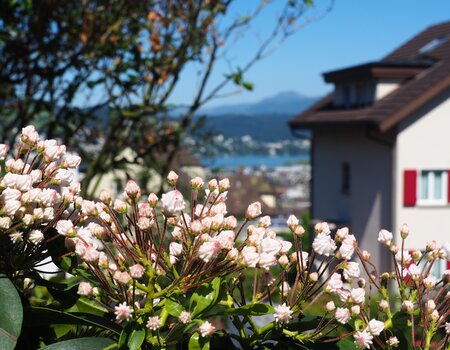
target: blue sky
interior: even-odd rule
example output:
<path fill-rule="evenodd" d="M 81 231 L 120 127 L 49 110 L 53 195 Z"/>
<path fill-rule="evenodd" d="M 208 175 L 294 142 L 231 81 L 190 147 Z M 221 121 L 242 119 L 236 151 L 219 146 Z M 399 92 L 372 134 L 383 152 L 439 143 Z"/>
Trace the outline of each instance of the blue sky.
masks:
<path fill-rule="evenodd" d="M 446 0 L 336 0 L 332 9 L 326 16 L 309 24 L 291 37 L 271 56 L 258 63 L 245 78 L 255 84 L 254 92 L 246 92 L 212 101 L 209 106 L 256 101 L 283 91 L 292 90 L 307 96 L 322 96 L 330 90 L 331 86 L 324 83 L 321 73 L 338 68 L 378 60 L 416 34 L 431 25 L 450 20 L 450 1 Z M 249 35 L 236 45 L 232 58 L 235 66 L 243 64 L 256 47 L 257 35 L 264 32 L 277 10 L 276 4 L 256 22 L 250 30 Z M 173 98 L 174 103 L 186 103 L 196 84 L 195 67 L 189 67 Z M 320 15 L 329 4 L 330 0 L 315 0 L 315 7 L 308 16 Z M 228 65 L 218 64 L 219 69 L 212 77 L 212 84 L 227 72 Z M 243 11 L 250 0 L 240 0 L 242 4 L 231 10 L 237 13 Z"/>

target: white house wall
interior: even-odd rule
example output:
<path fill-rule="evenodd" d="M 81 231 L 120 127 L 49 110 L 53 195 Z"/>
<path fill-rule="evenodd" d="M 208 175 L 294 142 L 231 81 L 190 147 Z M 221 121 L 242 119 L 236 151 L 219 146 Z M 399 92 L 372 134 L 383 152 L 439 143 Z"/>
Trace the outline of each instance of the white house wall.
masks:
<path fill-rule="evenodd" d="M 355 129 L 351 131 L 314 131 L 313 157 L 313 219 L 336 221 L 339 227 L 348 223 L 359 241 L 361 249 L 371 251 L 374 264 L 383 268 L 387 267 L 387 251 L 382 249 L 381 245 L 377 242 L 378 233 L 381 228 L 390 228 L 391 200 L 390 188 L 391 184 L 391 148 L 387 145 L 368 138 L 365 129 Z M 350 166 L 350 192 L 348 196 L 341 193 L 341 167 L 343 162 L 348 162 Z"/>
<path fill-rule="evenodd" d="M 408 169 L 425 170 L 450 170 L 450 90 L 413 115 L 404 122 L 400 124 L 396 150 L 397 165 L 395 170 L 396 178 L 395 219 L 395 227 L 399 228 L 404 222 L 410 226 L 411 234 L 406 243 L 413 248 L 424 248 L 427 241 L 434 240 L 439 242 L 450 241 L 450 208 L 449 204 L 442 206 L 425 206 L 403 207 L 403 171 Z M 397 240 L 400 240 L 397 232 Z"/>

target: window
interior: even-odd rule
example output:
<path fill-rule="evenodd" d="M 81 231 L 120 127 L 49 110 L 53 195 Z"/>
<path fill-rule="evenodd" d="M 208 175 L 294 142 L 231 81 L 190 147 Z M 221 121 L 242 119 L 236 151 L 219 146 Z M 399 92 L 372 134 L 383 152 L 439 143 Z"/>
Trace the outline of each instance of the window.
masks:
<path fill-rule="evenodd" d="M 419 185 L 418 189 L 419 197 L 419 204 L 447 204 L 447 171 L 436 171 L 422 170 L 419 175 Z"/>
<path fill-rule="evenodd" d="M 350 193 L 350 164 L 347 162 L 343 162 L 341 168 L 341 191 L 343 195 L 349 195 Z"/>
<path fill-rule="evenodd" d="M 419 55 L 420 54 L 424 54 L 429 52 L 438 47 L 447 40 L 449 39 L 449 35 L 443 35 L 437 38 L 436 38 L 429 42 L 418 50 Z"/>

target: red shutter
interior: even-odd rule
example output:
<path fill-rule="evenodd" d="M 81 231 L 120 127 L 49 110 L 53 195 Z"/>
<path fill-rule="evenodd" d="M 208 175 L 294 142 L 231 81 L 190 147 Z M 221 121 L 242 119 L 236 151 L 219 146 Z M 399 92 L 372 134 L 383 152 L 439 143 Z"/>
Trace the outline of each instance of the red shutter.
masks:
<path fill-rule="evenodd" d="M 405 170 L 404 173 L 404 206 L 415 206 L 416 202 L 416 193 L 417 185 L 416 187 L 417 175 L 417 171 L 415 170 Z"/>
<path fill-rule="evenodd" d="M 447 188 L 448 193 L 447 196 L 447 202 L 450 203 L 450 170 L 448 170 L 447 173 L 447 183 L 448 181 Z"/>
<path fill-rule="evenodd" d="M 447 267 L 445 268 L 450 269 L 450 261 L 447 261 Z"/>

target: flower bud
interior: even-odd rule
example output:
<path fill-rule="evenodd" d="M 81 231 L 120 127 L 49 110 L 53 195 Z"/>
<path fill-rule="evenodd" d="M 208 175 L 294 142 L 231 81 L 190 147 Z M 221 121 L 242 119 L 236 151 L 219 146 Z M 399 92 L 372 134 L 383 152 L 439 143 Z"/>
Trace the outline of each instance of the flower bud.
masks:
<path fill-rule="evenodd" d="M 326 305 L 326 309 L 329 313 L 330 312 L 334 311 L 336 307 L 335 306 L 334 302 L 333 301 L 329 301 Z"/>
<path fill-rule="evenodd" d="M 204 183 L 203 179 L 199 177 L 194 177 L 194 178 L 190 180 L 190 184 L 192 189 L 197 191 L 201 189 L 203 187 Z"/>
<path fill-rule="evenodd" d="M 335 240 L 338 242 L 342 242 L 349 234 L 349 229 L 347 227 L 343 227 L 343 228 L 338 229 L 336 233 Z"/>
<path fill-rule="evenodd" d="M 111 203 L 111 194 L 108 190 L 104 189 L 102 189 L 99 196 L 100 201 L 104 203 L 104 204 L 109 206 Z"/>
<path fill-rule="evenodd" d="M 385 311 L 389 308 L 389 304 L 388 301 L 387 301 L 383 299 L 382 299 L 379 304 L 380 310 L 381 308 L 384 312 Z"/>
<path fill-rule="evenodd" d="M 216 179 L 213 179 L 209 181 L 208 186 L 209 190 L 212 192 L 218 189 L 218 183 Z"/>
<path fill-rule="evenodd" d="M 360 310 L 361 310 L 359 305 L 355 305 L 351 307 L 351 311 L 352 315 L 354 315 L 355 316 L 360 314 Z"/>
<path fill-rule="evenodd" d="M 114 210 L 121 214 L 125 214 L 127 211 L 127 206 L 126 202 L 123 201 L 117 198 L 114 201 L 114 207 L 113 205 Z"/>
<path fill-rule="evenodd" d="M 230 182 L 228 178 L 223 178 L 225 179 L 220 180 L 218 184 L 219 188 L 219 192 L 222 193 L 229 190 L 230 186 Z"/>
<path fill-rule="evenodd" d="M 409 233 L 409 228 L 407 224 L 403 224 L 400 230 L 401 235 L 402 239 L 406 239 L 408 237 Z"/>
<path fill-rule="evenodd" d="M 251 204 L 248 207 L 245 215 L 248 220 L 252 220 L 259 216 L 262 213 L 261 208 L 261 203 L 259 202 L 255 202 Z"/>
<path fill-rule="evenodd" d="M 390 250 L 393 254 L 397 254 L 399 250 L 398 246 L 397 246 L 394 244 L 392 244 L 390 248 Z"/>
<path fill-rule="evenodd" d="M 132 180 L 128 180 L 124 190 L 125 194 L 132 200 L 135 201 L 139 200 L 141 193 L 140 187 L 138 186 L 136 182 Z"/>
<path fill-rule="evenodd" d="M 147 200 L 148 202 L 152 208 L 156 207 L 157 204 L 159 199 L 155 193 L 150 193 L 150 195 L 149 195 Z"/>
<path fill-rule="evenodd" d="M 299 225 L 295 228 L 294 233 L 297 237 L 303 237 L 305 233 L 305 230 L 302 225 Z"/>
<path fill-rule="evenodd" d="M 144 267 L 140 264 L 136 264 L 130 267 L 130 276 L 134 279 L 139 279 L 143 276 L 144 272 Z"/>
<path fill-rule="evenodd" d="M 402 310 L 403 310 L 408 313 L 412 314 L 414 310 L 414 304 L 410 301 L 408 300 L 404 300 L 402 304 Z"/>
<path fill-rule="evenodd" d="M 261 217 L 258 222 L 258 226 L 261 227 L 266 228 L 270 226 L 271 224 L 271 220 L 270 216 L 266 216 L 268 215 Z"/>
<path fill-rule="evenodd" d="M 287 221 L 287 224 L 289 228 L 292 232 L 294 232 L 299 224 L 299 221 L 295 215 L 290 215 Z"/>
<path fill-rule="evenodd" d="M 6 157 L 7 153 L 9 149 L 9 146 L 6 144 L 0 144 L 0 160 L 4 160 Z"/>
<path fill-rule="evenodd" d="M 168 175 L 167 176 L 167 180 L 170 185 L 175 186 L 176 186 L 179 177 L 174 171 L 170 171 Z"/>
<path fill-rule="evenodd" d="M 426 243 L 426 251 L 429 252 L 434 250 L 435 248 L 436 250 L 436 242 L 437 241 L 433 240 Z"/>
<path fill-rule="evenodd" d="M 318 281 L 318 273 L 316 272 L 312 272 L 311 274 L 310 272 L 309 279 L 312 283 L 313 281 L 313 283 Z"/>
<path fill-rule="evenodd" d="M 282 254 L 278 260 L 279 263 L 282 268 L 286 269 L 289 265 L 289 259 L 284 253 L 283 256 Z"/>
<path fill-rule="evenodd" d="M 232 230 L 236 228 L 237 224 L 237 219 L 233 216 L 229 216 L 224 218 L 223 229 L 226 230 Z"/>

